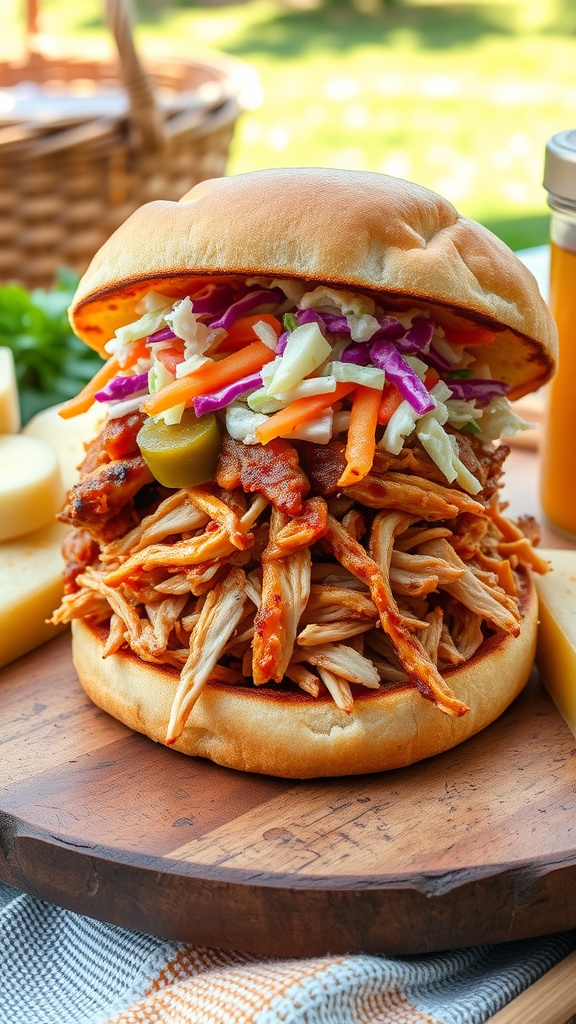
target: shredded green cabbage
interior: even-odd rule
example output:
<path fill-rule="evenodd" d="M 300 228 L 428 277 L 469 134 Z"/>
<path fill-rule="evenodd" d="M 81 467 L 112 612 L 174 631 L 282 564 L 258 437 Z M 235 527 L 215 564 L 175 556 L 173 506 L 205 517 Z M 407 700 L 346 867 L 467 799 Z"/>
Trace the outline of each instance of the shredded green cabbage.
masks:
<path fill-rule="evenodd" d="M 499 396 L 492 399 L 484 408 L 480 424 L 483 436 L 491 441 L 503 436 L 510 436 L 536 426 L 516 414 L 511 408 L 507 399 L 503 396 Z"/>
<path fill-rule="evenodd" d="M 256 432 L 257 427 L 266 422 L 268 416 L 251 411 L 243 402 L 236 400 L 226 408 L 226 429 L 232 438 L 243 442 L 246 444 L 254 444 L 258 443 Z"/>
<path fill-rule="evenodd" d="M 378 446 L 395 455 L 399 454 L 402 449 L 405 439 L 412 433 L 419 415 L 413 408 L 407 400 L 403 400 L 392 415 L 387 425 L 384 433 L 378 444 Z"/>
<path fill-rule="evenodd" d="M 304 379 L 297 385 L 288 391 L 282 392 L 278 392 L 276 396 L 278 400 L 286 403 L 290 403 L 306 397 L 313 397 L 317 395 L 332 394 L 336 389 L 336 380 L 334 376 L 330 375 L 323 376 L 315 376 Z"/>
<path fill-rule="evenodd" d="M 151 290 L 145 294 L 136 306 L 135 309 L 137 313 L 142 314 L 155 311 L 160 309 L 164 310 L 171 307 L 166 305 L 167 301 L 167 296 L 152 290 Z"/>
<path fill-rule="evenodd" d="M 174 375 L 158 360 L 154 360 L 148 372 L 148 384 L 150 394 L 153 394 L 175 379 Z M 156 418 L 161 419 L 168 425 L 174 425 L 180 423 L 185 407 L 185 403 L 181 403 L 170 408 L 159 414 Z"/>
<path fill-rule="evenodd" d="M 273 376 L 265 385 L 270 395 L 274 397 L 293 388 L 309 375 L 327 359 L 331 352 L 331 346 L 323 336 L 317 323 L 309 323 L 298 326 L 289 336 L 285 350 Z"/>
<path fill-rule="evenodd" d="M 448 434 L 436 417 L 435 410 L 421 418 L 416 427 L 416 433 L 425 450 L 441 471 L 450 484 L 456 479 L 460 486 L 470 494 L 476 494 L 482 489 L 482 485 L 469 471 L 459 457 L 455 438 Z"/>
<path fill-rule="evenodd" d="M 264 321 L 258 321 L 252 328 L 257 337 L 268 347 L 273 351 L 276 351 L 278 339 L 276 334 L 272 326 Z"/>
<path fill-rule="evenodd" d="M 266 388 L 261 388 L 248 395 L 245 399 L 247 406 L 254 412 L 258 413 L 271 414 L 285 408 L 289 403 L 285 401 L 281 401 L 271 396 Z"/>
<path fill-rule="evenodd" d="M 323 367 L 324 372 L 330 375 L 338 382 L 351 382 L 379 390 L 383 389 L 385 382 L 385 375 L 384 371 L 372 366 L 360 366 L 355 364 L 336 361 L 331 361 Z"/>
<path fill-rule="evenodd" d="M 333 428 L 333 411 L 330 409 L 325 411 L 322 415 L 313 420 L 306 421 L 300 424 L 296 429 L 286 436 L 289 439 L 308 441 L 318 444 L 328 444 L 332 438 Z"/>
<path fill-rule="evenodd" d="M 209 345 L 208 337 L 209 331 L 205 324 L 198 321 L 198 317 L 193 312 L 193 306 L 190 298 L 186 297 L 174 304 L 173 309 L 165 315 L 166 323 L 170 326 L 176 336 L 186 342 L 189 346 L 193 346 L 193 352 L 202 355 Z"/>
<path fill-rule="evenodd" d="M 105 345 L 106 351 L 118 356 L 123 350 L 133 343 L 152 334 L 165 324 L 165 314 L 171 308 L 172 300 L 162 308 L 159 307 L 145 314 L 136 321 L 122 327 L 117 328 L 114 338 Z"/>
<path fill-rule="evenodd" d="M 176 366 L 176 377 L 180 378 L 194 372 L 207 362 L 214 362 L 209 357 L 196 354 L 194 354 Z"/>

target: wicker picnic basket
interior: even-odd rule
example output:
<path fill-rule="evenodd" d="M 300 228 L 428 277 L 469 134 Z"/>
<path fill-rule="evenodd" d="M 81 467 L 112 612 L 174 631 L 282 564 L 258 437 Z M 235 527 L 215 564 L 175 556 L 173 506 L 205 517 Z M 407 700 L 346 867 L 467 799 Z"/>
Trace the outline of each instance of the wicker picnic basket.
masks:
<path fill-rule="evenodd" d="M 220 54 L 191 60 L 171 59 L 142 65 L 134 45 L 130 0 L 106 0 L 106 19 L 116 44 L 117 59 L 103 60 L 51 56 L 33 47 L 37 3 L 30 2 L 28 9 L 28 50 L 22 61 L 0 63 L 0 95 L 12 96 L 27 89 L 32 98 L 27 116 L 0 110 L 0 282 L 18 281 L 28 287 L 49 287 L 62 266 L 82 273 L 95 251 L 119 224 L 139 205 L 154 198 L 177 199 L 199 181 L 224 174 L 237 118 L 241 112 L 242 65 Z M 62 113 L 62 97 L 70 99 Z"/>

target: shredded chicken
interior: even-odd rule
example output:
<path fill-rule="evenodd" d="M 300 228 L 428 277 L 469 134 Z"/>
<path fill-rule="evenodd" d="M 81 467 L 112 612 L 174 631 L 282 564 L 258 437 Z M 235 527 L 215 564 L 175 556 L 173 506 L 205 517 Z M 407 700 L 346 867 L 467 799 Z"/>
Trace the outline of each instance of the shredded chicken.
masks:
<path fill-rule="evenodd" d="M 370 688 L 378 688 L 379 682 L 378 674 L 371 662 L 348 645 L 330 643 L 321 645 L 316 645 L 311 649 L 306 651 L 306 661 L 311 665 L 326 669 L 343 679 Z"/>
<path fill-rule="evenodd" d="M 444 538 L 427 542 L 420 547 L 424 554 L 429 554 L 445 561 L 453 566 L 461 574 L 454 580 L 438 584 L 449 593 L 481 618 L 486 620 L 496 628 L 516 636 L 519 632 L 519 622 L 520 616 L 516 605 L 497 585 L 483 583 L 468 564 L 463 562 Z"/>
<path fill-rule="evenodd" d="M 338 522 L 330 517 L 327 537 L 336 558 L 367 583 L 374 603 L 379 613 L 382 628 L 390 637 L 409 678 L 413 680 L 424 697 L 435 702 L 446 714 L 462 715 L 469 709 L 456 699 L 418 640 L 409 630 L 393 598 L 385 572 L 376 561 L 369 557 L 360 544 L 352 539 Z M 380 556 L 382 566 L 385 559 L 389 561 L 385 554 L 386 544 L 377 538 L 375 553 Z M 410 521 L 410 517 L 400 513 L 395 518 L 399 527 L 403 522 Z"/>
<path fill-rule="evenodd" d="M 153 477 L 142 457 L 139 455 L 110 462 L 98 467 L 76 485 L 69 494 L 67 503 L 57 518 L 74 526 L 87 528 L 95 539 L 110 539 L 125 531 L 128 525 L 132 525 L 132 499 L 145 485 L 153 482 Z"/>
<path fill-rule="evenodd" d="M 126 579 L 134 572 L 151 570 L 156 567 L 167 567 L 196 566 L 208 561 L 225 559 L 234 553 L 235 547 L 225 526 L 210 528 L 210 522 L 206 531 L 197 536 L 170 544 L 152 544 L 131 556 L 116 568 L 106 573 L 105 581 L 109 586 L 114 586 Z M 265 498 L 260 497 L 255 500 L 250 508 L 240 520 L 241 531 L 249 530 L 266 504 Z"/>
<path fill-rule="evenodd" d="M 266 549 L 266 555 L 268 559 L 282 558 L 301 548 L 307 548 L 324 536 L 327 526 L 327 508 L 324 500 L 317 497 L 304 502 L 300 513 L 289 520 L 283 528 L 279 530 L 274 538 L 270 537 L 270 541 Z"/>
<path fill-rule="evenodd" d="M 166 738 L 168 744 L 175 742 L 181 734 L 192 709 L 214 670 L 220 657 L 223 645 L 234 630 L 242 614 L 245 599 L 244 584 L 244 573 L 239 569 L 233 569 L 222 583 L 218 584 L 207 596 L 198 620 L 190 635 L 189 656 L 182 670 L 179 685 L 175 696 Z"/>
<path fill-rule="evenodd" d="M 375 623 L 374 621 L 364 622 L 346 620 L 341 622 L 317 623 L 309 624 L 300 632 L 297 638 L 299 647 L 309 647 L 329 643 L 337 643 L 349 639 L 370 629 Z"/>
<path fill-rule="evenodd" d="M 209 521 L 209 516 L 191 504 L 185 489 L 174 492 L 160 504 L 154 512 L 148 515 L 135 527 L 126 534 L 102 547 L 101 560 L 105 562 L 114 562 L 129 554 L 134 553 L 153 544 L 162 542 L 168 536 L 191 532 L 204 527 Z"/>
<path fill-rule="evenodd" d="M 109 633 L 104 646 L 103 656 L 107 657 L 121 649 L 126 639 L 126 628 L 123 619 L 115 612 L 113 612 L 110 621 Z"/>
<path fill-rule="evenodd" d="M 391 588 L 395 593 L 411 596 L 422 596 L 437 590 L 440 584 L 452 583 L 460 578 L 464 570 L 449 564 L 446 560 L 423 554 L 412 554 L 401 551 L 392 551 L 390 559 L 389 573 Z"/>
<path fill-rule="evenodd" d="M 346 490 L 349 495 L 362 504 L 375 509 L 401 509 L 428 521 L 453 518 L 461 512 L 468 511 L 480 515 L 483 511 L 483 506 L 464 492 L 417 476 L 407 476 L 389 472 L 379 477 L 368 473 L 361 482 Z"/>
<path fill-rule="evenodd" d="M 64 575 L 64 592 L 68 594 L 77 590 L 76 578 L 97 559 L 99 551 L 98 543 L 87 530 L 75 528 L 69 531 L 65 539 L 62 552 L 65 564 Z"/>
<path fill-rule="evenodd" d="M 245 550 L 250 547 L 253 539 L 247 529 L 245 521 L 238 516 L 236 510 L 212 492 L 209 488 L 197 486 L 189 488 L 187 493 L 188 501 L 201 512 L 223 528 L 234 547 L 240 550 Z"/>
<path fill-rule="evenodd" d="M 372 600 L 365 594 L 340 586 L 312 584 L 310 588 L 310 594 L 307 604 L 300 621 L 304 623 L 322 623 L 345 620 L 353 622 L 357 620 L 371 621 L 378 618 L 378 612 Z"/>
<path fill-rule="evenodd" d="M 168 645 L 170 635 L 187 602 L 187 595 L 183 596 L 165 598 L 157 604 L 144 605 L 147 615 L 152 624 L 154 634 L 158 643 L 157 652 L 165 650 Z"/>
<path fill-rule="evenodd" d="M 337 483 L 345 465 L 343 444 L 277 441 L 250 447 L 225 436 L 215 483 L 169 492 L 153 484 L 134 447 L 139 418 L 129 417 L 105 428 L 87 452 L 81 481 L 71 490 L 62 518 L 75 526 L 65 545 L 67 591 L 52 621 L 65 623 L 77 617 L 109 626 L 104 656 L 129 648 L 146 662 L 173 666 L 181 674 L 166 741 L 176 742 L 206 685 L 293 686 L 310 699 L 331 698 L 344 713 L 351 715 L 359 688 L 412 687 L 450 717 L 468 711 L 452 692 L 442 671 L 467 662 L 493 633 L 518 634 L 519 568 L 548 569 L 533 548 L 534 524 L 511 523 L 500 510 L 497 490 L 504 454 L 458 437 L 460 457 L 484 488 L 473 498 L 456 485 L 448 485 L 419 443 L 413 440 L 395 457 L 377 448 L 371 472 L 355 486 L 339 489 Z"/>
<path fill-rule="evenodd" d="M 288 679 L 295 683 L 305 692 L 311 696 L 317 698 L 320 692 L 320 680 L 306 666 L 291 661 L 287 667 L 285 674 Z"/>
<path fill-rule="evenodd" d="M 276 557 L 278 536 L 286 526 L 286 517 L 273 507 L 270 522 L 270 545 L 262 554 L 262 589 L 259 607 L 255 617 L 254 626 L 252 676 L 256 685 L 262 685 L 271 680 L 281 682 L 291 658 L 300 618 L 308 601 L 310 586 L 310 573 L 311 557 L 308 549 L 300 548 L 283 558 Z"/>

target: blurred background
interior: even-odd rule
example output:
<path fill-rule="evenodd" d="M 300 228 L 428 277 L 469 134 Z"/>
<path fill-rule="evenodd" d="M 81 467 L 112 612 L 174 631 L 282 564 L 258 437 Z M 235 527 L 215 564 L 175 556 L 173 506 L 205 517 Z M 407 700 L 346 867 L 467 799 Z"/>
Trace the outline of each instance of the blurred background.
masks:
<path fill-rule="evenodd" d="M 243 108 L 231 145 L 227 173 L 284 165 L 318 165 L 366 169 L 406 177 L 441 192 L 465 214 L 484 222 L 515 249 L 544 242 L 547 234 L 547 212 L 541 183 L 544 145 L 550 135 L 576 123 L 576 5 L 569 0 L 511 0 L 503 3 L 406 0 L 246 0 L 240 4 L 221 0 L 135 0 L 136 38 L 142 53 L 181 56 L 206 48 L 239 58 L 247 68 Z M 63 40 L 80 52 L 107 43 L 101 0 L 44 0 L 39 6 L 39 28 L 44 41 Z M 23 3 L 19 0 L 4 0 L 0 55 L 15 54 L 22 43 Z"/>
<path fill-rule="evenodd" d="M 463 214 L 479 220 L 517 250 L 545 244 L 548 236 L 548 214 L 542 182 L 544 146 L 551 134 L 576 126 L 576 4 L 571 0 L 254 0 L 132 0 L 2 0 L 0 111 L 0 344 L 13 348 L 25 420 L 41 406 L 70 397 L 93 371 L 95 357 L 70 335 L 66 312 L 77 278 L 105 236 L 137 206 L 153 197 L 178 198 L 201 178 L 276 166 L 317 165 L 384 172 L 413 180 L 446 196 Z M 168 149 L 154 151 L 154 118 L 136 126 L 113 106 L 93 125 L 87 96 L 79 135 L 67 136 L 74 117 L 43 121 L 37 93 L 18 92 L 22 79 L 45 74 L 26 62 L 38 51 L 48 63 L 62 48 L 77 60 L 117 58 L 107 10 L 132 8 L 132 41 L 145 67 L 160 63 L 163 69 L 153 88 L 162 105 L 172 71 L 174 116 Z M 197 90 L 195 63 L 203 54 L 225 63 Z M 50 66 L 51 90 L 58 86 L 61 65 Z M 131 46 L 121 62 L 131 74 Z M 80 92 L 90 72 L 79 70 Z M 136 86 L 136 108 L 142 91 Z"/>

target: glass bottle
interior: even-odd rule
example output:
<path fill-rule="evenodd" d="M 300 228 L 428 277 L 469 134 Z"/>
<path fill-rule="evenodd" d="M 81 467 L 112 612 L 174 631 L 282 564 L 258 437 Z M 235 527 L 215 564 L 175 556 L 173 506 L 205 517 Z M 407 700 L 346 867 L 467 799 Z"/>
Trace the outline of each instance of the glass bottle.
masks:
<path fill-rule="evenodd" d="M 541 450 L 541 501 L 544 514 L 551 526 L 571 539 L 576 538 L 576 439 L 575 434 L 576 412 L 576 129 L 555 134 L 546 144 L 544 186 L 547 191 L 550 210 L 550 287 L 549 304 L 559 332 L 559 355 L 557 372 L 548 389 L 547 404 Z"/>

